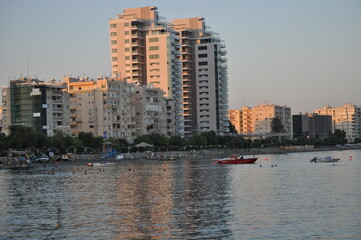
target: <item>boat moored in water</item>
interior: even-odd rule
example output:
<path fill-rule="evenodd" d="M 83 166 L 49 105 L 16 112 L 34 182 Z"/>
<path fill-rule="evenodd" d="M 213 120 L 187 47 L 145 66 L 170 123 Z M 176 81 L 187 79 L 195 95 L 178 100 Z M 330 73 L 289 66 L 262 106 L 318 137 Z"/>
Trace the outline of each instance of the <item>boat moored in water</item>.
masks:
<path fill-rule="evenodd" d="M 335 162 L 337 162 L 341 159 L 339 158 L 334 158 L 327 156 L 329 157 L 314 157 L 314 158 L 310 160 L 310 162 L 319 163 Z"/>
<path fill-rule="evenodd" d="M 233 156 L 229 157 L 220 159 L 213 159 L 213 161 L 217 161 L 219 165 L 220 164 L 252 164 L 256 162 L 258 158 L 254 157 L 249 157 L 245 158 L 242 156 L 236 157 L 238 156 Z"/>

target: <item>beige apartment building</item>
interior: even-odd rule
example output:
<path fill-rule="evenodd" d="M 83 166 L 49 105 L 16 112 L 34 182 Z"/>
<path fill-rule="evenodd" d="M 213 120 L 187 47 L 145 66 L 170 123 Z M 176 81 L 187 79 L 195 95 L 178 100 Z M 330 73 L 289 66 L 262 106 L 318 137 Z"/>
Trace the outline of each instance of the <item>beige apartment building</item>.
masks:
<path fill-rule="evenodd" d="M 141 8 L 126 9 L 115 19 L 109 19 L 112 69 L 112 74 L 123 76 L 130 82 L 143 84 L 152 84 L 164 91 L 167 98 L 175 100 L 176 131 L 177 135 L 186 136 L 205 131 L 213 130 L 220 134 L 229 132 L 228 117 L 228 92 L 227 63 L 225 45 L 218 35 L 206 26 L 203 18 L 176 19 L 171 24 L 158 15 L 157 7 L 143 7 Z"/>
<path fill-rule="evenodd" d="M 229 118 L 231 123 L 235 128 L 235 129 L 238 133 L 239 134 L 252 134 L 254 131 L 252 117 L 252 108 L 246 107 L 241 108 L 243 109 L 229 110 Z"/>
<path fill-rule="evenodd" d="M 105 138 L 113 137 L 126 139 L 130 144 L 136 138 L 142 135 L 156 133 L 171 136 L 175 135 L 175 102 L 171 99 L 165 98 L 162 90 L 151 85 L 144 85 L 129 83 L 125 79 L 100 77 L 96 80 L 92 80 L 88 78 L 70 78 L 68 77 L 63 80 L 70 94 L 70 125 L 71 133 L 74 137 L 80 132 L 90 132 L 97 136 L 101 136 Z"/>
<path fill-rule="evenodd" d="M 135 114 L 136 138 L 143 135 L 156 133 L 162 135 L 167 135 L 172 136 L 175 134 L 175 130 L 174 126 L 175 122 L 175 116 L 173 111 L 169 113 L 167 109 L 171 109 L 174 111 L 174 102 L 167 101 L 164 97 L 164 92 L 158 88 L 153 87 L 155 86 L 137 85 L 139 86 L 135 86 L 135 91 L 132 95 L 132 103 L 135 109 Z"/>
<path fill-rule="evenodd" d="M 349 104 L 344 104 L 343 106 L 334 108 L 327 105 L 320 109 L 315 109 L 314 112 L 320 115 L 327 115 L 332 116 L 332 128 L 333 134 L 336 129 L 342 130 L 346 132 L 346 138 L 349 142 L 353 142 L 355 138 L 361 138 L 361 108 L 355 105 Z"/>
<path fill-rule="evenodd" d="M 2 92 L 3 115 L 2 120 L 4 133 L 9 134 L 9 125 L 21 125 L 29 127 L 35 131 L 44 133 L 48 136 L 52 136 L 57 133 L 62 133 L 67 134 L 70 132 L 69 125 L 69 95 L 63 85 L 53 80 L 49 82 L 45 82 L 35 78 L 29 78 L 25 77 L 10 81 L 10 87 L 3 87 Z"/>
<path fill-rule="evenodd" d="M 134 90 L 134 85 L 127 83 L 124 79 L 118 78 L 100 78 L 93 80 L 86 78 L 75 78 L 65 77 L 64 81 L 70 94 L 70 124 L 71 134 L 76 137 L 79 132 L 91 132 L 96 136 L 122 138 L 126 139 L 127 141 L 132 142 L 135 136 L 135 111 L 131 101 L 131 94 Z"/>
<path fill-rule="evenodd" d="M 244 135 L 256 136 L 265 137 L 272 133 L 272 129 L 271 124 L 273 118 L 279 118 L 284 127 L 285 132 L 283 133 L 291 139 L 292 137 L 292 122 L 291 109 L 286 106 L 280 106 L 272 104 L 263 103 L 256 106 L 252 108 L 247 107 L 237 110 L 230 110 L 229 113 L 231 122 L 235 127 L 238 133 Z"/>
<path fill-rule="evenodd" d="M 172 99 L 176 102 L 175 108 L 176 122 L 176 130 L 178 135 L 184 135 L 183 106 L 182 99 L 181 58 L 179 37 L 174 29 L 159 15 L 156 7 L 144 7 L 140 8 L 126 9 L 117 18 L 109 20 L 112 72 L 113 76 L 120 76 L 127 79 L 130 82 L 142 85 L 151 84 L 160 89 L 165 93 L 165 97 Z"/>

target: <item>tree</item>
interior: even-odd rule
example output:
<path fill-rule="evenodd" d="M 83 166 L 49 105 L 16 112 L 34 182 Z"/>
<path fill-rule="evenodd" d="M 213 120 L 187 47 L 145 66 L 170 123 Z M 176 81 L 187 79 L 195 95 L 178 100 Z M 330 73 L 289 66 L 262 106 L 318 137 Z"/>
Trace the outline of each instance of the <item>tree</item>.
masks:
<path fill-rule="evenodd" d="M 10 134 L 7 138 L 7 143 L 9 148 L 18 149 L 26 149 L 31 147 L 35 147 L 36 141 L 35 132 L 30 127 L 26 127 L 21 125 L 11 125 L 10 127 L 9 125 Z"/>
<path fill-rule="evenodd" d="M 78 139 L 81 140 L 84 145 L 84 147 L 91 147 L 91 143 L 93 139 L 93 133 L 89 132 L 79 132 L 78 135 Z"/>
<path fill-rule="evenodd" d="M 281 133 L 285 131 L 284 128 L 284 127 L 280 118 L 276 117 L 272 119 L 271 124 L 271 132 L 274 133 Z"/>
<path fill-rule="evenodd" d="M 127 149 L 129 145 L 126 139 L 120 138 L 110 138 L 106 140 L 110 142 L 114 145 L 113 146 L 117 151 L 124 152 L 126 151 L 122 151 L 126 149 Z"/>
<path fill-rule="evenodd" d="M 229 132 L 232 134 L 237 134 L 238 133 L 235 128 L 235 126 L 231 123 L 232 122 L 228 120 L 229 124 Z"/>
<path fill-rule="evenodd" d="M 186 140 L 182 138 L 179 136 L 171 136 L 169 140 L 169 145 L 175 147 L 181 148 L 186 145 Z"/>
<path fill-rule="evenodd" d="M 137 143 L 145 142 L 149 144 L 151 144 L 155 146 L 168 146 L 169 144 L 169 138 L 165 136 L 163 136 L 159 134 L 146 134 L 148 135 L 143 135 L 139 137 L 138 137 L 134 140 L 134 144 L 139 144 Z"/>
<path fill-rule="evenodd" d="M 206 138 L 206 145 L 216 145 L 218 144 L 218 140 L 217 137 L 216 132 L 212 131 L 207 131 L 209 132 L 205 132 L 201 133 L 201 137 L 202 136 Z"/>
<path fill-rule="evenodd" d="M 6 141 L 6 135 L 4 133 L 0 133 L 0 155 L 6 148 L 7 150 Z"/>
<path fill-rule="evenodd" d="M 194 135 L 189 139 L 189 144 L 191 145 L 200 146 L 204 146 L 207 144 L 207 140 L 206 137 L 205 137 L 201 135 L 196 135 L 198 134 Z"/>

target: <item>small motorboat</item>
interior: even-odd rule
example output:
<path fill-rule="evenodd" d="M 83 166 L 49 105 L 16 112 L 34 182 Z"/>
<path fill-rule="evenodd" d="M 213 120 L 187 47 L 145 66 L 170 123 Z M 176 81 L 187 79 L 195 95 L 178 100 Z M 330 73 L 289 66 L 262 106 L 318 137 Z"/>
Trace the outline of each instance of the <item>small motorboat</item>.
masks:
<path fill-rule="evenodd" d="M 109 162 L 104 162 L 100 163 L 94 163 L 93 166 L 96 167 L 102 166 L 115 165 L 115 163 Z"/>
<path fill-rule="evenodd" d="M 219 165 L 220 164 L 252 164 L 256 162 L 258 158 L 254 157 L 245 158 L 242 156 L 236 157 L 238 156 L 233 156 L 229 157 L 220 159 L 213 159 L 213 161 L 217 161 Z"/>
<path fill-rule="evenodd" d="M 319 163 L 335 162 L 337 162 L 341 159 L 339 158 L 334 158 L 327 156 L 329 157 L 314 157 L 314 158 L 310 160 L 310 162 Z"/>

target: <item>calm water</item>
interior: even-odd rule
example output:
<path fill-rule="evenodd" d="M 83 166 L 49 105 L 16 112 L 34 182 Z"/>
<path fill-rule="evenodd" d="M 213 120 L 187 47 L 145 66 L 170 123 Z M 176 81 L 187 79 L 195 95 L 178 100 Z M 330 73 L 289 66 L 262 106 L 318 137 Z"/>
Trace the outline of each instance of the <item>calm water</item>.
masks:
<path fill-rule="evenodd" d="M 139 161 L 124 161 L 112 166 L 91 168 L 83 165 L 62 165 L 57 168 L 55 175 L 48 175 L 51 165 L 45 169 L 41 166 L 29 171 L 0 170 L 0 239 L 242 239 L 361 239 L 361 151 L 329 152 L 317 153 L 318 156 L 329 155 L 341 157 L 341 161 L 336 163 L 309 163 L 315 153 L 300 153 L 284 155 L 260 155 L 256 165 L 217 165 L 209 160 L 181 160 L 173 162 Z"/>

